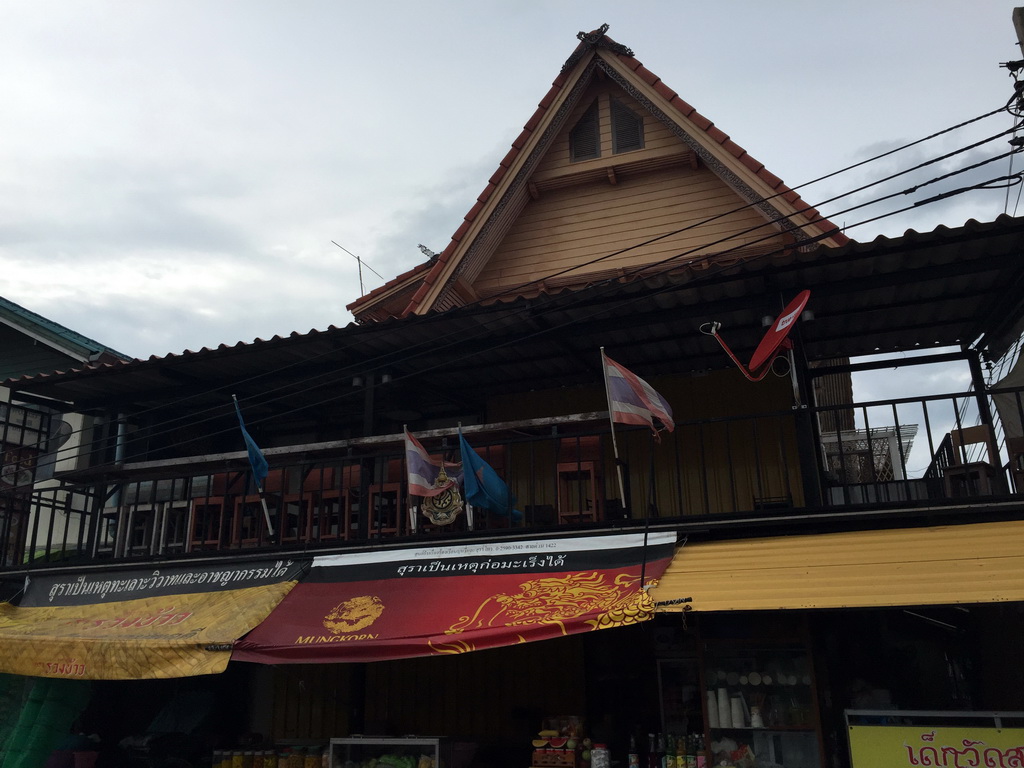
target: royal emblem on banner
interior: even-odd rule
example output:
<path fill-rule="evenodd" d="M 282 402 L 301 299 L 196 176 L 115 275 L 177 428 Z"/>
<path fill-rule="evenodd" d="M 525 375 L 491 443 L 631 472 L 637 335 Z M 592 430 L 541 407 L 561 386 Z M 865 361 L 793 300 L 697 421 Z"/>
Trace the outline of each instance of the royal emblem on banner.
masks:
<path fill-rule="evenodd" d="M 323 626 L 333 633 L 338 635 L 360 631 L 371 625 L 380 617 L 384 610 L 384 604 L 377 596 L 365 595 L 346 600 L 338 605 L 324 617 Z"/>
<path fill-rule="evenodd" d="M 446 525 L 452 523 L 463 510 L 463 500 L 456 484 L 450 481 L 442 464 L 432 487 L 437 488 L 450 486 L 437 495 L 425 497 L 422 503 L 422 514 L 435 525 Z"/>
<path fill-rule="evenodd" d="M 456 634 L 492 626 L 516 626 L 550 624 L 561 626 L 565 635 L 565 623 L 589 615 L 594 617 L 586 621 L 594 629 L 638 623 L 653 617 L 653 604 L 643 591 L 638 591 L 639 579 L 629 574 L 619 574 L 611 581 L 603 573 L 592 572 L 540 578 L 523 582 L 519 592 L 493 595 L 480 605 L 473 615 L 464 617 L 447 629 L 444 634 Z"/>

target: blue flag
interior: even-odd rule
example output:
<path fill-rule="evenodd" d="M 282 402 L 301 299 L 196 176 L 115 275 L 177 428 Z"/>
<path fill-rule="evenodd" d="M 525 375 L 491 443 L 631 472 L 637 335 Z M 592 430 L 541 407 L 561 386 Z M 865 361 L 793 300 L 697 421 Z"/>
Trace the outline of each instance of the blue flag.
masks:
<path fill-rule="evenodd" d="M 262 452 L 246 429 L 244 422 L 237 400 L 233 397 L 235 407 L 243 437 L 246 444 L 249 459 L 256 484 L 262 490 L 263 482 L 267 475 L 269 470 L 268 463 Z"/>
<path fill-rule="evenodd" d="M 513 508 L 515 500 L 508 487 L 498 476 L 494 469 L 480 457 L 465 439 L 460 430 L 459 435 L 462 464 L 464 475 L 464 493 L 466 501 L 476 507 L 484 508 L 499 514 L 521 517 L 521 513 Z"/>

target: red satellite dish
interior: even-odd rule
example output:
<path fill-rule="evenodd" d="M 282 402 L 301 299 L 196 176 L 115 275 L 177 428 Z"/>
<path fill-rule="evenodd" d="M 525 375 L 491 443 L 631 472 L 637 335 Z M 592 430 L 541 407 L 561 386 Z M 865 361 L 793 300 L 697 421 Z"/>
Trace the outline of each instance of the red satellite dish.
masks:
<path fill-rule="evenodd" d="M 777 351 L 786 341 L 787 337 L 801 314 L 809 299 L 811 293 L 807 290 L 803 290 L 790 302 L 776 319 L 757 347 L 748 366 L 749 371 L 756 371 L 771 360 Z"/>
<path fill-rule="evenodd" d="M 787 305 L 771 326 L 755 350 L 748 366 L 744 367 L 718 334 L 720 323 L 714 322 L 709 324 L 710 330 L 706 331 L 701 327 L 702 332 L 713 335 L 744 375 L 751 381 L 761 381 L 770 369 L 770 365 L 781 348 L 792 348 L 792 343 L 787 338 L 810 298 L 810 292 L 804 289 Z"/>

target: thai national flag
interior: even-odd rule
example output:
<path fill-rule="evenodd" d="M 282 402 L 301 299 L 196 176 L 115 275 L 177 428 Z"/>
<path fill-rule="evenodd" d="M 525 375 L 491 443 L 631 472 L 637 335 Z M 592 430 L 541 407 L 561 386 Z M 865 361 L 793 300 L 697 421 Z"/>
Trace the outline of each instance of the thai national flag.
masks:
<path fill-rule="evenodd" d="M 443 460 L 431 458 L 415 436 L 405 429 L 406 460 L 408 476 L 408 494 L 427 497 L 437 496 L 457 484 L 457 478 L 454 474 L 448 477 L 450 481 L 435 489 L 434 484 L 438 476 Z"/>
<path fill-rule="evenodd" d="M 602 355 L 610 414 L 612 422 L 637 425 L 648 424 L 657 437 L 659 430 L 655 427 L 653 419 L 657 418 L 665 430 L 670 432 L 674 430 L 674 424 L 671 407 L 659 393 L 645 381 L 621 365 L 607 357 L 602 350 Z"/>

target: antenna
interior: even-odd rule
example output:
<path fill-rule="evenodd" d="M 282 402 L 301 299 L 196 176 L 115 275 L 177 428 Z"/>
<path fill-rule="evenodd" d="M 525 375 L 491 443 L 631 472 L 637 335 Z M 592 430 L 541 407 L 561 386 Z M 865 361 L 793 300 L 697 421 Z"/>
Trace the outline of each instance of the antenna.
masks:
<path fill-rule="evenodd" d="M 714 337 L 749 381 L 761 381 L 771 368 L 771 364 L 781 349 L 790 350 L 794 345 L 788 337 L 810 298 L 810 292 L 804 289 L 785 307 L 780 315 L 775 319 L 755 350 L 748 365 L 744 367 L 718 333 L 721 324 L 714 321 L 700 327 L 701 332 Z"/>
<path fill-rule="evenodd" d="M 364 290 L 362 272 L 363 263 L 360 257 L 356 255 L 333 240 L 331 240 L 332 243 L 356 259 L 358 266 L 358 272 L 360 288 L 360 296 L 364 296 Z M 367 264 L 367 268 L 383 281 L 386 282 L 386 279 L 370 267 Z"/>

